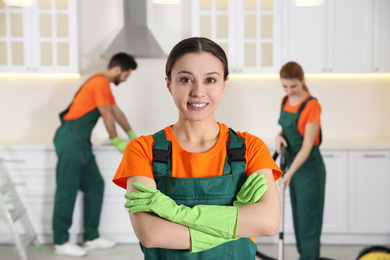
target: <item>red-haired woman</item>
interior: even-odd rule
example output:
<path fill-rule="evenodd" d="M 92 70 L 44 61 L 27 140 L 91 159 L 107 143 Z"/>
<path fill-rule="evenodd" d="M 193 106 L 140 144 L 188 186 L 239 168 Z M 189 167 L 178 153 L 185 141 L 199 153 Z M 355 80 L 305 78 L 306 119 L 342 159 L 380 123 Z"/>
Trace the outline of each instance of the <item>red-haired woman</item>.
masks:
<path fill-rule="evenodd" d="M 288 169 L 285 174 L 282 180 L 282 184 L 285 188 L 290 187 L 290 194 L 292 207 L 295 235 L 297 247 L 301 260 L 315 259 L 319 259 L 320 251 L 320 239 L 322 226 L 326 175 L 325 168 L 322 157 L 319 150 L 319 146 L 322 138 L 320 121 L 321 107 L 317 100 L 310 94 L 305 82 L 304 72 L 301 66 L 295 62 L 288 62 L 280 69 L 280 77 L 283 88 L 287 94 L 282 100 L 279 122 L 283 130 L 277 135 L 275 143 L 277 151 L 280 154 L 282 143 L 286 148 L 286 156 Z"/>

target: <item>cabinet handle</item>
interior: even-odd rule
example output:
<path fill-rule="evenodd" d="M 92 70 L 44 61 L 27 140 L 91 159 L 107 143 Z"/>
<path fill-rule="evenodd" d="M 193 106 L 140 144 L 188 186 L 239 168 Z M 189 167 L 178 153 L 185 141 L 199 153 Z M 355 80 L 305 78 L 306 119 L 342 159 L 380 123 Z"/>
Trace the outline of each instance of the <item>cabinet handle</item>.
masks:
<path fill-rule="evenodd" d="M 385 158 L 386 157 L 385 154 L 365 154 L 364 157 L 367 158 Z"/>
<path fill-rule="evenodd" d="M 11 163 L 23 163 L 26 161 L 22 159 L 16 160 L 18 159 L 9 160 L 1 158 L 0 157 L 0 162 Z"/>
<path fill-rule="evenodd" d="M 324 158 L 332 158 L 335 156 L 332 154 L 326 154 L 321 156 Z"/>

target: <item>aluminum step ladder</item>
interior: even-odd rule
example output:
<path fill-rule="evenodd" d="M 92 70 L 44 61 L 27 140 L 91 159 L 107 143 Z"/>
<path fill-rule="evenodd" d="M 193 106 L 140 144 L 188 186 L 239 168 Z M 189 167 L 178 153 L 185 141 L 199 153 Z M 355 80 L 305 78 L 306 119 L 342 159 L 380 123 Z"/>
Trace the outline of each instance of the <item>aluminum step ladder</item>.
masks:
<path fill-rule="evenodd" d="M 13 161 L 7 161 L 1 158 L 0 159 L 0 217 L 8 226 L 15 245 L 15 249 L 18 253 L 21 260 L 28 260 L 27 255 L 25 251 L 27 247 L 33 244 L 38 251 L 42 248 L 38 241 L 37 236 L 33 228 L 29 218 L 15 187 L 16 184 L 12 182 L 4 165 L 5 162 L 15 162 Z"/>

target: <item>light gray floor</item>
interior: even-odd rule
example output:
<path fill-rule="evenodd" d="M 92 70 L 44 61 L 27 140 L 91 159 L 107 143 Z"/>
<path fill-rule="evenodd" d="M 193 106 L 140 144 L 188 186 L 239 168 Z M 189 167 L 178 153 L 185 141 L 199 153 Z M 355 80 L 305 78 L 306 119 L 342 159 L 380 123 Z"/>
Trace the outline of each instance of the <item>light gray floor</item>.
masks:
<path fill-rule="evenodd" d="M 44 245 L 40 251 L 36 251 L 31 245 L 27 250 L 29 260 L 67 260 L 71 259 L 90 260 L 107 260 L 105 259 L 114 260 L 143 260 L 143 255 L 137 244 L 122 244 L 113 249 L 90 252 L 87 257 L 79 258 L 73 258 L 58 256 L 53 253 L 53 245 Z M 366 248 L 366 246 L 349 246 L 351 245 L 333 246 L 326 245 L 321 247 L 321 256 L 331 259 L 338 260 L 355 260 L 362 249 Z M 0 245 L 0 260 L 19 260 L 19 257 L 16 251 L 15 252 L 12 245 Z M 259 252 L 275 258 L 277 257 L 277 245 L 258 245 Z M 285 245 L 284 250 L 285 260 L 295 260 L 299 258 L 294 245 Z"/>

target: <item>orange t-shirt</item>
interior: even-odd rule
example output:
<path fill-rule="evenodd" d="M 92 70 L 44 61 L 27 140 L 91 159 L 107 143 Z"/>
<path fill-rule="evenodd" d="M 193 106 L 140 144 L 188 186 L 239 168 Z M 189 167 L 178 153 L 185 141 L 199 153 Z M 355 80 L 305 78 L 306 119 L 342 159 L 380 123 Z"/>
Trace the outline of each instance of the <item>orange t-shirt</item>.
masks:
<path fill-rule="evenodd" d="M 297 130 L 302 136 L 303 137 L 304 136 L 306 124 L 317 122 L 320 122 L 321 108 L 320 104 L 319 103 L 316 99 L 311 99 L 313 100 L 308 101 L 305 106 L 301 113 L 301 114 L 298 120 Z M 298 112 L 299 108 L 303 102 L 311 96 L 310 93 L 298 104 L 290 107 L 289 100 L 288 98 L 287 101 L 284 107 L 284 111 L 295 114 Z M 320 143 L 320 131 L 321 125 L 319 125 L 319 126 L 316 138 L 315 137 L 314 145 L 319 145 Z M 284 102 L 283 101 L 284 97 L 282 100 L 282 104 Z"/>
<path fill-rule="evenodd" d="M 69 112 L 64 115 L 64 120 L 74 120 L 80 118 L 89 112 L 100 106 L 109 105 L 115 105 L 116 103 L 113 95 L 110 88 L 110 84 L 108 80 L 104 77 L 102 73 L 96 73 L 89 78 L 84 84 L 76 95 L 69 108 Z"/>
<path fill-rule="evenodd" d="M 185 178 L 197 178 L 218 176 L 222 175 L 227 151 L 227 147 L 229 139 L 229 130 L 226 125 L 219 123 L 220 129 L 220 133 L 217 142 L 212 149 L 204 153 L 193 153 L 185 151 L 180 145 L 173 133 L 170 126 L 165 128 L 167 140 L 172 141 L 172 177 Z M 133 176 L 145 176 L 154 179 L 152 162 L 153 156 L 152 149 L 154 142 L 152 135 L 142 136 L 130 142 L 125 149 L 122 160 L 113 179 L 114 183 L 125 189 L 127 188 L 127 178 Z M 277 180 L 281 175 L 281 171 L 274 161 L 267 147 L 261 139 L 246 132 L 241 133 L 237 132 L 238 136 L 245 138 L 246 152 L 245 157 L 247 161 L 246 164 L 246 172 L 247 176 L 261 169 L 268 168 L 273 170 L 274 179 Z"/>

